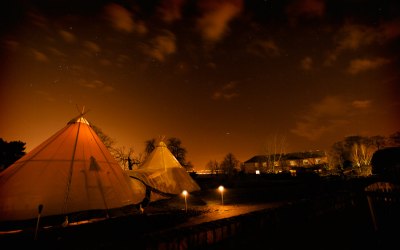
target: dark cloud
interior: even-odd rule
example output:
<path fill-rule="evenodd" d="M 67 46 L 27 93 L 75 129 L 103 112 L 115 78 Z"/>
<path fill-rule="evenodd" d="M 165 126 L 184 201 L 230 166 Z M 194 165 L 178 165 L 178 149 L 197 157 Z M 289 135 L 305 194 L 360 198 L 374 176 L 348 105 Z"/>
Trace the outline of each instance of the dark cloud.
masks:
<path fill-rule="evenodd" d="M 317 18 L 319 19 L 325 16 L 325 0 L 295 0 L 295 1 L 288 5 L 286 10 L 288 17 L 288 18 L 292 24 L 295 24 L 298 20 L 300 18 L 304 18 L 308 19 L 313 18 Z"/>
<path fill-rule="evenodd" d="M 157 8 L 157 12 L 162 20 L 165 22 L 170 23 L 181 19 L 182 17 L 182 13 L 183 7 L 186 1 L 187 0 L 162 0 Z"/>
<path fill-rule="evenodd" d="M 307 108 L 309 109 L 303 112 L 291 132 L 299 136 L 312 140 L 318 140 L 325 136 L 328 136 L 338 130 L 345 130 L 344 128 L 352 123 L 352 119 L 361 119 L 362 115 L 360 111 L 366 111 L 365 114 L 371 114 L 372 104 L 372 100 L 351 100 L 348 98 L 341 96 L 327 96 Z"/>
<path fill-rule="evenodd" d="M 251 43 L 248 48 L 248 51 L 253 54 L 262 57 L 268 56 L 267 57 L 275 56 L 279 56 L 280 54 L 280 49 L 276 43 L 272 40 L 271 39 L 267 40 L 257 40 Z"/>
<path fill-rule="evenodd" d="M 301 61 L 301 68 L 307 71 L 312 69 L 313 65 L 313 60 L 312 58 L 307 56 L 308 57 L 303 58 Z"/>
<path fill-rule="evenodd" d="M 212 97 L 212 99 L 217 100 L 226 100 L 228 101 L 239 96 L 239 93 L 237 89 L 237 83 L 235 82 L 230 82 L 224 85 L 220 88 L 213 92 Z"/>

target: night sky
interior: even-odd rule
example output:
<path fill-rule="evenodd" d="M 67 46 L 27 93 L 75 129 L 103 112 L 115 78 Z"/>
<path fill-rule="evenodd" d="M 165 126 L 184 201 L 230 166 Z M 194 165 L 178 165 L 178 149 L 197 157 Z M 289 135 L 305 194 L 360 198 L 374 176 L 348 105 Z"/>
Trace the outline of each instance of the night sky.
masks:
<path fill-rule="evenodd" d="M 283 146 L 286 152 L 317 150 L 328 150 L 332 144 L 350 135 L 372 136 L 377 135 L 388 136 L 400 130 L 400 1 L 364 0 L 247 0 L 161 0 L 123 1 L 65 0 L 19 1 L 1 2 L 0 133 L 0 137 L 7 141 L 24 141 L 28 152 L 62 128 L 85 107 L 87 119 L 116 141 L 118 147 L 133 148 L 135 155 L 142 154 L 147 140 L 161 136 L 179 138 L 187 152 L 186 158 L 198 169 L 203 169 L 209 160 L 222 161 L 225 155 L 232 153 L 241 163 L 258 154 L 264 154 L 272 144 Z"/>

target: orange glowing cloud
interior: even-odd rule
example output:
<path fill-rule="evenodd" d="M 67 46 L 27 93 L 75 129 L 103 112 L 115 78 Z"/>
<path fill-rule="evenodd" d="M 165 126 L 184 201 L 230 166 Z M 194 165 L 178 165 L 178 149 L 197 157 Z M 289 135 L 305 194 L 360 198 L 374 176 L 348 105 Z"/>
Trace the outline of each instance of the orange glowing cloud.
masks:
<path fill-rule="evenodd" d="M 168 56 L 172 54 L 176 51 L 176 46 L 175 35 L 172 33 L 168 31 L 164 31 L 163 34 L 157 36 L 150 41 L 150 44 L 144 46 L 144 53 L 157 60 L 161 62 L 163 62 L 166 58 Z"/>
<path fill-rule="evenodd" d="M 101 50 L 100 46 L 93 42 L 89 41 L 85 41 L 84 43 L 84 47 L 86 48 L 93 53 L 99 53 Z"/>
<path fill-rule="evenodd" d="M 229 22 L 231 21 L 241 13 L 243 6 L 243 0 L 222 0 L 218 1 L 212 0 L 208 0 L 206 1 L 201 1 L 199 4 L 200 11 L 202 12 L 202 16 L 198 19 L 197 23 L 197 27 L 200 32 L 202 36 L 206 41 L 213 42 L 219 41 L 226 33 L 228 29 Z"/>
<path fill-rule="evenodd" d="M 70 32 L 63 30 L 59 30 L 58 32 L 59 34 L 65 42 L 70 43 L 72 43 L 76 41 L 76 38 L 74 34 Z"/>
<path fill-rule="evenodd" d="M 115 89 L 111 86 L 106 84 L 102 81 L 98 80 L 89 81 L 82 79 L 79 82 L 80 85 L 86 88 L 92 89 L 94 90 L 98 90 L 106 92 L 110 92 L 114 90 Z"/>
<path fill-rule="evenodd" d="M 129 33 L 134 32 L 138 33 L 139 34 L 143 34 L 147 32 L 147 29 L 144 23 L 139 21 L 135 22 L 133 18 L 132 13 L 128 10 L 120 5 L 119 4 L 111 3 L 112 4 L 108 4 L 105 8 L 106 19 L 108 19 L 111 23 L 111 24 L 116 30 Z"/>
<path fill-rule="evenodd" d="M 342 98 L 337 96 L 327 96 L 321 100 L 321 101 L 310 106 L 308 110 L 301 114 L 300 118 L 296 123 L 296 127 L 290 130 L 292 133 L 310 140 L 317 140 L 321 138 L 324 134 L 334 131 L 340 127 L 344 125 L 349 123 L 349 117 L 352 114 L 351 109 L 352 104 L 347 102 Z"/>
<path fill-rule="evenodd" d="M 44 53 L 37 50 L 34 50 L 33 48 L 32 52 L 35 59 L 40 62 L 48 62 L 49 60 L 49 59 Z"/>
<path fill-rule="evenodd" d="M 395 21 L 387 22 L 383 23 L 377 28 L 364 25 L 355 24 L 351 23 L 347 23 L 341 27 L 334 38 L 336 46 L 328 55 L 326 62 L 327 65 L 331 65 L 343 51 L 350 50 L 356 50 L 362 47 L 373 45 L 383 45 L 387 43 L 400 36 L 400 20 L 393 20 Z"/>
<path fill-rule="evenodd" d="M 376 58 L 372 59 L 355 59 L 351 61 L 347 71 L 349 73 L 354 75 L 364 71 L 376 69 L 386 64 L 390 63 L 390 60 L 383 58 Z"/>

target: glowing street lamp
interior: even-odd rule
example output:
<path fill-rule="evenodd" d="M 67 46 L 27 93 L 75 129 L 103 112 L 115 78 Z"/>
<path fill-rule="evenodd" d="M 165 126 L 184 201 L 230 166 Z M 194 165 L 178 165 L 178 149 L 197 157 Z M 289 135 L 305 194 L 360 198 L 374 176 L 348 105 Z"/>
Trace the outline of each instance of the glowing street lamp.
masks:
<path fill-rule="evenodd" d="M 188 192 L 185 190 L 183 190 L 182 195 L 184 196 L 185 204 L 185 211 L 187 214 L 187 198 Z"/>
<path fill-rule="evenodd" d="M 218 189 L 221 194 L 221 205 L 224 205 L 223 198 L 224 187 L 222 185 L 218 187 Z"/>

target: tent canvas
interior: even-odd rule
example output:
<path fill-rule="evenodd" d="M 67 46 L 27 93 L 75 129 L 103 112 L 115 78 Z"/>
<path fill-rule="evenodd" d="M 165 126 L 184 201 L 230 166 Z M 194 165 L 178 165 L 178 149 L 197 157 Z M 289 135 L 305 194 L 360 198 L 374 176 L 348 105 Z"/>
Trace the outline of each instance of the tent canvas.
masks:
<path fill-rule="evenodd" d="M 80 215 L 75 218 L 82 218 L 83 214 L 89 218 L 102 216 L 107 217 L 118 216 L 133 211 L 128 209 L 141 202 L 144 197 L 144 184 L 133 183 L 116 161 L 85 118 L 80 116 L 68 122 L 66 126 L 0 173 L 0 223 L 31 220 L 38 217 L 38 207 L 42 205 L 41 217 L 59 217 L 64 218 L 68 215 Z"/>
<path fill-rule="evenodd" d="M 163 141 L 160 141 L 156 147 L 141 165 L 136 169 L 127 171 L 130 177 L 134 180 L 136 179 L 142 181 L 151 191 L 150 202 L 162 199 L 170 198 L 182 193 L 183 189 L 189 192 L 199 191 L 200 189 L 199 185 L 193 179 L 182 166 Z"/>

